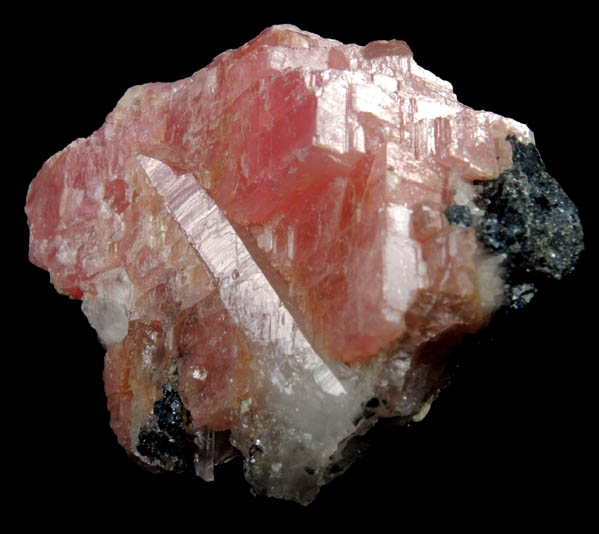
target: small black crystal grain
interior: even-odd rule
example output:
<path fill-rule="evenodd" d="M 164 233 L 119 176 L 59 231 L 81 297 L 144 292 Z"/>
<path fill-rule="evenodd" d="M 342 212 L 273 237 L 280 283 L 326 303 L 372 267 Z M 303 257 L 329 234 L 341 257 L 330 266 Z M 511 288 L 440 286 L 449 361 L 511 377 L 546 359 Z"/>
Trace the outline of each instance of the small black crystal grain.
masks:
<path fill-rule="evenodd" d="M 380 402 L 378 398 L 376 397 L 371 398 L 365 405 L 368 408 L 376 408 L 379 406 Z"/>
<path fill-rule="evenodd" d="M 472 224 L 472 218 L 470 210 L 467 206 L 454 204 L 447 207 L 444 211 L 444 213 L 449 223 L 452 224 L 467 227 Z"/>
<path fill-rule="evenodd" d="M 177 456 L 179 451 L 178 443 L 166 433 L 161 431 L 147 430 L 142 430 L 139 432 L 137 449 L 140 454 L 147 457 L 157 459 L 164 457 L 165 455 L 172 456 Z"/>

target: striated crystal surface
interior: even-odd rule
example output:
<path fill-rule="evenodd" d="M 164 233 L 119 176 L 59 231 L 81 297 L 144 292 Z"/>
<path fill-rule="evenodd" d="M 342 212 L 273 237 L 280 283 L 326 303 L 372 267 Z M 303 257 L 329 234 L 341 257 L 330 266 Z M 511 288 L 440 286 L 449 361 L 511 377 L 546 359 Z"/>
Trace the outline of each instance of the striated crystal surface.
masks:
<path fill-rule="evenodd" d="M 519 308 L 531 299 L 543 278 L 559 278 L 571 271 L 583 245 L 577 210 L 544 168 L 528 127 L 492 113 L 472 110 L 458 102 L 450 84 L 418 66 L 404 41 L 375 42 L 366 46 L 344 45 L 286 25 L 269 28 L 240 49 L 226 52 L 191 77 L 177 82 L 148 84 L 129 89 L 97 132 L 72 144 L 48 160 L 30 186 L 27 202 L 31 261 L 49 271 L 56 290 L 82 302 L 82 309 L 106 348 L 104 377 L 112 428 L 122 446 L 147 467 L 165 470 L 193 470 L 206 481 L 214 479 L 214 466 L 242 454 L 247 478 L 256 493 L 310 503 L 320 487 L 346 468 L 356 456 L 356 441 L 381 417 L 420 420 L 441 384 L 449 349 L 465 334 L 479 330 L 502 304 Z"/>

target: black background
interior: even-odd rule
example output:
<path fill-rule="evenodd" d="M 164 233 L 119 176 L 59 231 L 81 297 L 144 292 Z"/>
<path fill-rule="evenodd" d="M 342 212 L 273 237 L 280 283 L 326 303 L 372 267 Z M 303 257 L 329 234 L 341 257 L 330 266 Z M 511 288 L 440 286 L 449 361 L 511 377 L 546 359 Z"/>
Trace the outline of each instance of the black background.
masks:
<path fill-rule="evenodd" d="M 226 527 L 272 525 L 285 530 L 306 519 L 311 524 L 340 528 L 359 520 L 390 521 L 398 528 L 416 520 L 424 528 L 437 521 L 471 522 L 483 529 L 494 524 L 528 526 L 577 524 L 589 503 L 585 486 L 594 476 L 589 432 L 597 418 L 590 415 L 592 384 L 591 362 L 597 357 L 592 339 L 596 290 L 590 282 L 595 229 L 592 204 L 596 191 L 595 150 L 589 150 L 584 129 L 597 118 L 590 75 L 591 59 L 584 22 L 588 15 L 572 6 L 566 11 L 527 12 L 515 5 L 489 6 L 484 13 L 457 6 L 413 12 L 399 6 L 390 11 L 377 3 L 349 13 L 349 4 L 336 14 L 305 6 L 278 12 L 254 9 L 241 14 L 229 6 L 212 13 L 176 6 L 140 4 L 135 10 L 104 6 L 83 12 L 55 11 L 16 14 L 5 21 L 12 34 L 6 41 L 6 109 L 10 141 L 3 156 L 10 164 L 3 179 L 11 186 L 6 232 L 15 247 L 7 261 L 16 272 L 7 283 L 10 307 L 7 331 L 5 417 L 4 439 L 13 451 L 5 459 L 7 470 L 18 469 L 10 481 L 11 501 L 26 521 L 74 525 L 116 518 L 134 525 L 171 523 L 176 529 L 188 521 L 200 530 L 218 520 Z M 492 111 L 527 124 L 535 132 L 537 145 L 548 169 L 579 207 L 585 229 L 587 249 L 575 274 L 536 297 L 529 308 L 512 317 L 502 318 L 481 337 L 466 342 L 451 386 L 440 395 L 424 422 L 378 434 L 369 452 L 344 475 L 326 487 L 310 507 L 251 496 L 237 460 L 218 469 L 215 482 L 209 485 L 192 476 L 150 475 L 129 460 L 109 428 L 102 380 L 103 352 L 77 303 L 55 293 L 45 272 L 27 263 L 27 222 L 22 210 L 28 184 L 47 158 L 78 137 L 86 137 L 98 128 L 129 86 L 148 82 L 178 80 L 205 66 L 219 52 L 242 45 L 267 26 L 284 22 L 346 43 L 397 38 L 407 41 L 420 65 L 452 83 L 460 101 L 472 107 Z"/>

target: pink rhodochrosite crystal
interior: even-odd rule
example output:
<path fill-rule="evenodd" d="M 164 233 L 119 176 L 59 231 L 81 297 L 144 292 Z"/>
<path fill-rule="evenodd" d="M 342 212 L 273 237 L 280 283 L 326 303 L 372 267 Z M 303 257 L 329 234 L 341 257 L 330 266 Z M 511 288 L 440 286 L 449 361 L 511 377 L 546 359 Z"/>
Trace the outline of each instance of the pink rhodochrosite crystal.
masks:
<path fill-rule="evenodd" d="M 165 470 L 193 469 L 206 480 L 212 480 L 214 466 L 240 453 L 245 459 L 245 473 L 255 492 L 309 503 L 322 485 L 352 463 L 351 439 L 364 434 L 380 417 L 422 418 L 441 383 L 448 351 L 465 333 L 476 332 L 507 299 L 516 308 L 531 299 L 533 282 L 515 274 L 519 256 L 532 244 L 517 239 L 538 218 L 519 208 L 516 229 L 504 222 L 497 184 L 519 177 L 535 158 L 532 133 L 521 123 L 459 104 L 450 85 L 417 65 L 404 41 L 374 42 L 364 47 L 343 44 L 286 25 L 269 28 L 239 50 L 227 51 L 189 78 L 173 83 L 153 83 L 129 89 L 101 128 L 86 139 L 78 139 L 47 161 L 29 188 L 30 261 L 49 271 L 56 290 L 82 302 L 82 308 L 106 348 L 104 377 L 113 431 L 128 453 L 150 467 Z M 548 241 L 533 246 L 545 255 L 538 262 L 556 279 L 569 270 L 583 244 L 575 209 L 551 189 L 546 202 L 568 214 L 574 234 L 567 238 L 570 248 L 549 240 L 565 224 L 551 215 L 543 228 Z M 533 174 L 545 177 L 540 158 Z"/>

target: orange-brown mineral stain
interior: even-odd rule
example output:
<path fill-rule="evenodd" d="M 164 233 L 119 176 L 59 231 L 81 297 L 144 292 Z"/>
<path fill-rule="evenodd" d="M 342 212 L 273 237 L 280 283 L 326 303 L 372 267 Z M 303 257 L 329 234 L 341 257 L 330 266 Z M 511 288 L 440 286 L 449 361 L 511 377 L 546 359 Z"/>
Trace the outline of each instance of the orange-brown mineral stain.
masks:
<path fill-rule="evenodd" d="M 246 395 L 248 388 L 250 354 L 244 337 L 235 325 L 222 303 L 219 294 L 215 291 L 190 309 L 181 319 L 176 334 L 179 354 L 178 367 L 180 394 L 186 407 L 191 413 L 194 427 L 208 426 L 214 430 L 224 430 L 230 428 L 236 409 L 241 399 Z"/>
<path fill-rule="evenodd" d="M 168 359 L 163 328 L 159 321 L 130 321 L 128 335 L 120 342 L 112 345 L 108 348 L 105 359 L 104 378 L 105 388 L 110 414 L 110 424 L 120 443 L 130 451 L 131 445 L 131 430 L 141 428 L 152 412 L 154 404 L 162 395 L 162 385 L 168 381 Z"/>

